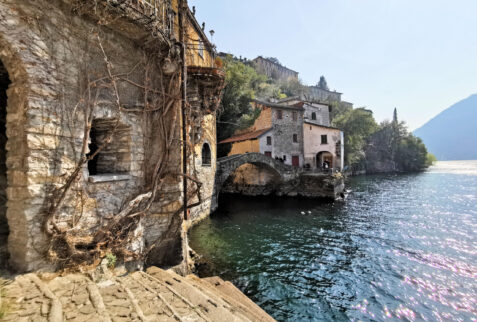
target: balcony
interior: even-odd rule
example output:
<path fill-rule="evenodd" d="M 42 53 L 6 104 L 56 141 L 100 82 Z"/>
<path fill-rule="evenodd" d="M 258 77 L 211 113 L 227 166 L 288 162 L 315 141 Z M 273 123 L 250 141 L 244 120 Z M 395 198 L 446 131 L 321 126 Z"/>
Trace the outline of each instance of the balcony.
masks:
<path fill-rule="evenodd" d="M 169 38 L 174 36 L 175 28 L 176 12 L 174 11 L 170 0 L 105 0 L 104 3 L 108 7 L 117 13 L 122 15 L 135 25 L 144 27 L 154 34 L 162 34 L 162 37 Z"/>
<path fill-rule="evenodd" d="M 194 66 L 187 66 L 187 72 L 189 76 L 194 78 L 200 80 L 202 84 L 209 86 L 220 86 L 223 82 L 225 78 L 225 73 L 223 69 L 214 67 Z"/>

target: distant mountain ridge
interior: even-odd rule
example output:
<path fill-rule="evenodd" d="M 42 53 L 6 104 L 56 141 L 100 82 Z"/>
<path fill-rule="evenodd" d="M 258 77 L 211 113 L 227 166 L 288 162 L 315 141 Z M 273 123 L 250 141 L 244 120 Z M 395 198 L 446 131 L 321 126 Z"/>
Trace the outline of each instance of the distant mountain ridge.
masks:
<path fill-rule="evenodd" d="M 422 139 L 430 152 L 436 156 L 438 160 L 477 160 L 477 94 L 475 94 L 451 106 L 436 116 L 414 132 L 414 134 Z"/>

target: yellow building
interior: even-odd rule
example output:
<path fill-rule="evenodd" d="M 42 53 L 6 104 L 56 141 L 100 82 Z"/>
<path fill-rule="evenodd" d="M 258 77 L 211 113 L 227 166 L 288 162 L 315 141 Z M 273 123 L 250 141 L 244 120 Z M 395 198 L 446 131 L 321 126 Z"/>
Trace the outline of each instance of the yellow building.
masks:
<path fill-rule="evenodd" d="M 209 41 L 203 28 L 197 21 L 187 5 L 187 1 L 183 0 L 183 39 L 186 45 L 187 89 L 187 103 L 192 108 L 188 119 L 188 135 L 187 139 L 194 151 L 192 160 L 189 161 L 189 174 L 198 179 L 201 183 L 199 195 L 188 201 L 189 208 L 192 204 L 188 218 L 195 222 L 209 215 L 212 195 L 214 188 L 214 182 L 216 167 L 217 144 L 216 139 L 216 111 L 220 102 L 222 88 L 224 84 L 225 74 L 221 68 L 216 63 L 216 57 L 215 46 Z M 174 0 L 176 7 L 180 1 Z"/>

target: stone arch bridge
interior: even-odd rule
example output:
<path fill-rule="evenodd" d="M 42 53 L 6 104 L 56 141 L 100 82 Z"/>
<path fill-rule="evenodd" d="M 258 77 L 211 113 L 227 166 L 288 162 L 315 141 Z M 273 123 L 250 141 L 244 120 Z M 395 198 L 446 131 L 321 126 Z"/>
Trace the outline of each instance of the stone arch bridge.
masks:
<path fill-rule="evenodd" d="M 335 199 L 343 194 L 344 186 L 344 181 L 341 175 L 336 175 L 312 172 L 302 168 L 290 166 L 263 154 L 257 153 L 249 153 L 245 154 L 235 155 L 217 159 L 217 168 L 215 178 L 214 192 L 212 198 L 211 211 L 218 209 L 218 198 L 225 181 L 241 166 L 245 164 L 250 164 L 271 169 L 280 177 L 279 183 L 276 187 L 274 194 L 281 196 L 299 196 L 313 198 L 320 198 Z"/>
<path fill-rule="evenodd" d="M 212 209 L 216 209 L 218 206 L 218 197 L 225 182 L 234 171 L 244 164 L 250 164 L 273 169 L 279 176 L 281 182 L 287 182 L 295 180 L 305 171 L 302 168 L 290 166 L 263 154 L 257 153 L 245 153 L 247 154 L 234 155 L 217 159 L 217 168 L 215 178 L 215 184 L 212 205 Z"/>

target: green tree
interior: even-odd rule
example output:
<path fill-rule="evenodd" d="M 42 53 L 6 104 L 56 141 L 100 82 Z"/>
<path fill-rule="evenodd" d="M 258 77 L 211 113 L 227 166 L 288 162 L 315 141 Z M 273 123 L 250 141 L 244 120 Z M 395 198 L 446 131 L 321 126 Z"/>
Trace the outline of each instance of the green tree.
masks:
<path fill-rule="evenodd" d="M 414 136 L 409 132 L 405 123 L 398 120 L 396 108 L 394 109 L 392 122 L 385 121 L 380 124 L 379 128 L 368 140 L 368 144 L 365 150 L 366 154 L 366 162 L 368 170 L 375 171 L 383 171 L 383 168 L 392 171 L 401 171 L 405 172 L 420 171 L 428 166 L 427 150 L 421 139 Z"/>
<path fill-rule="evenodd" d="M 360 166 L 364 159 L 364 149 L 369 136 L 378 130 L 378 126 L 373 116 L 372 111 L 364 108 L 355 108 L 347 111 L 339 115 L 333 120 L 332 125 L 344 131 L 345 143 L 345 164 L 356 167 Z"/>
<path fill-rule="evenodd" d="M 307 94 L 308 90 L 307 86 L 303 85 L 301 81 L 297 79 L 290 78 L 289 80 L 280 82 L 279 85 L 282 92 L 284 94 L 288 97 L 297 96 L 302 97 Z"/>
<path fill-rule="evenodd" d="M 411 134 L 409 134 L 400 140 L 395 160 L 399 170 L 407 172 L 421 171 L 428 166 L 427 160 L 427 156 L 428 152 L 424 144 L 421 139 Z"/>

